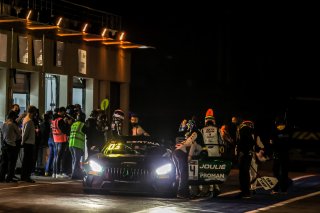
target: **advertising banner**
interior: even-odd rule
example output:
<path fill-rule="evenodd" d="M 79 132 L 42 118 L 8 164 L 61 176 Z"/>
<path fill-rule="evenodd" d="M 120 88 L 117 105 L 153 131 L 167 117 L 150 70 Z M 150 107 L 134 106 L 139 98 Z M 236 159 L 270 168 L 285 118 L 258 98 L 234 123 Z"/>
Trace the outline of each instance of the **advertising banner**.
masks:
<path fill-rule="evenodd" d="M 19 36 L 18 40 L 19 46 L 19 62 L 24 64 L 28 64 L 28 37 L 26 36 Z"/>
<path fill-rule="evenodd" d="M 78 63 L 79 73 L 86 74 L 86 61 L 87 59 L 86 55 L 87 55 L 85 50 L 78 49 Z"/>
<path fill-rule="evenodd" d="M 0 42 L 1 46 L 0 51 L 0 61 L 3 62 L 7 62 L 7 35 L 5 34 L 0 33 Z"/>
<path fill-rule="evenodd" d="M 58 67 L 62 67 L 62 62 L 64 50 L 64 42 L 58 41 L 56 43 L 56 66 Z"/>
<path fill-rule="evenodd" d="M 43 64 L 43 47 L 42 49 L 43 45 L 42 40 L 33 40 L 33 49 L 35 64 L 37 66 L 42 66 Z"/>

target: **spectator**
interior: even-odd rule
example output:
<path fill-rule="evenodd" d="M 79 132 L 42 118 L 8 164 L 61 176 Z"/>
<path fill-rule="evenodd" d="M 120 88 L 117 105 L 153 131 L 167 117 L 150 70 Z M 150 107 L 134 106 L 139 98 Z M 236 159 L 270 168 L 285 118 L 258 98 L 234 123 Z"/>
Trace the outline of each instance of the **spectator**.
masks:
<path fill-rule="evenodd" d="M 6 182 L 18 182 L 16 181 L 18 180 L 14 179 L 15 168 L 17 160 L 17 149 L 21 148 L 19 146 L 18 148 L 16 141 L 20 140 L 21 138 L 21 131 L 17 125 L 15 121 L 16 117 L 16 115 L 14 111 L 10 111 L 8 115 L 6 120 L 1 129 L 1 134 L 4 138 L 1 138 L 1 145 L 2 153 L 0 163 L 0 180 L 2 183 L 5 179 Z"/>
<path fill-rule="evenodd" d="M 35 181 L 31 179 L 31 175 L 33 167 L 33 163 L 35 139 L 35 126 L 33 121 L 35 116 L 37 112 L 37 108 L 34 106 L 29 106 L 28 108 L 26 117 L 23 119 L 22 134 L 22 145 L 24 149 L 23 162 L 22 161 L 21 176 L 21 180 L 27 182 L 34 183 Z"/>
<path fill-rule="evenodd" d="M 51 128 L 51 122 L 53 118 L 53 112 L 51 111 L 47 111 L 44 115 L 44 120 L 41 124 L 40 126 L 42 138 L 42 144 L 43 144 L 47 143 L 48 151 L 49 152 L 48 155 L 45 167 L 45 176 L 49 176 L 52 175 L 53 166 L 53 162 L 55 154 L 56 154 L 53 138 Z"/>
<path fill-rule="evenodd" d="M 86 136 L 87 142 L 87 146 L 88 154 L 89 156 L 95 153 L 95 151 L 93 150 L 100 149 L 104 143 L 104 133 L 98 130 L 97 122 L 97 118 L 99 113 L 97 110 L 93 110 L 90 115 L 90 117 L 86 120 L 85 124 L 87 131 Z"/>
<path fill-rule="evenodd" d="M 36 109 L 36 112 L 34 116 L 33 121 L 35 128 L 35 142 L 34 149 L 33 166 L 33 170 L 34 174 L 39 175 L 42 173 L 41 170 L 41 168 L 43 168 L 42 162 L 43 160 L 43 148 L 41 143 L 42 139 L 42 137 L 40 127 L 40 123 L 42 123 L 42 120 L 39 113 L 39 109 Z"/>
<path fill-rule="evenodd" d="M 132 130 L 131 131 L 132 136 L 142 136 L 140 135 L 146 136 L 150 136 L 149 133 L 146 132 L 139 124 L 139 118 L 137 114 L 132 114 L 130 120 L 132 126 Z"/>

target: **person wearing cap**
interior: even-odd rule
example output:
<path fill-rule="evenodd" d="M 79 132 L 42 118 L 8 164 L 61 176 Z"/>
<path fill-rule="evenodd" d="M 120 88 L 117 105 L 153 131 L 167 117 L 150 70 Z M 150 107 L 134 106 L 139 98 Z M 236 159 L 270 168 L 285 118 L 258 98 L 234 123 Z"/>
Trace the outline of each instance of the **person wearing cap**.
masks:
<path fill-rule="evenodd" d="M 237 149 L 239 160 L 239 175 L 240 193 L 238 196 L 241 198 L 249 198 L 251 197 L 250 186 L 250 167 L 252 159 L 254 152 L 255 143 L 254 128 L 254 124 L 252 121 L 248 120 L 243 120 L 239 126 L 238 131 L 237 145 Z"/>
<path fill-rule="evenodd" d="M 111 130 L 112 136 L 119 136 L 123 135 L 122 131 L 123 131 L 124 112 L 120 109 L 117 109 L 113 112 L 111 126 Z"/>
<path fill-rule="evenodd" d="M 205 147 L 207 151 L 208 155 L 208 157 L 221 157 L 221 153 L 220 151 L 223 147 L 219 145 L 223 145 L 223 140 L 222 140 L 219 128 L 216 126 L 216 122 L 213 109 L 209 108 L 206 112 L 205 119 L 205 125 L 200 131 L 203 137 Z M 210 187 L 209 185 L 204 185 L 202 188 L 201 193 L 198 195 L 203 196 L 210 196 L 211 192 L 209 191 Z M 218 185 L 214 183 L 213 188 L 215 195 L 217 195 L 220 193 L 220 189 Z"/>
<path fill-rule="evenodd" d="M 132 128 L 131 132 L 132 136 L 150 136 L 149 133 L 144 130 L 139 124 L 139 118 L 137 114 L 132 114 L 130 120 L 132 127 Z"/>

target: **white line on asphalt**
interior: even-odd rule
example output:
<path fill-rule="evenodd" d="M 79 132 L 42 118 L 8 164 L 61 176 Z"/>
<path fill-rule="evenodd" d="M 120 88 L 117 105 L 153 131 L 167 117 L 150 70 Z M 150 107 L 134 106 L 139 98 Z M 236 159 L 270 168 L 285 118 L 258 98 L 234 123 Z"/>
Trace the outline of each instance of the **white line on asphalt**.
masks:
<path fill-rule="evenodd" d="M 316 176 L 317 175 L 304 175 L 306 176 L 301 176 L 291 179 L 293 180 L 296 181 L 294 180 L 299 180 L 305 178 Z"/>
<path fill-rule="evenodd" d="M 273 208 L 280 207 L 293 202 L 307 198 L 315 196 L 320 195 L 320 191 L 316 191 L 318 192 L 315 192 L 305 195 L 297 197 L 280 202 L 269 206 L 265 207 L 250 211 L 245 212 L 248 213 L 256 213 L 261 211 L 265 211 L 269 210 Z"/>

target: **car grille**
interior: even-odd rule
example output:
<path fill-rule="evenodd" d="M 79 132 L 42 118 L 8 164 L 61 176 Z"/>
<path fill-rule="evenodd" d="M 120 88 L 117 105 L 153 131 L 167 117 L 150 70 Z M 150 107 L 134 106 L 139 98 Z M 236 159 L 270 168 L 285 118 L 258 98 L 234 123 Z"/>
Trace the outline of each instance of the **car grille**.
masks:
<path fill-rule="evenodd" d="M 142 181 L 146 179 L 147 179 L 148 176 L 150 172 L 146 169 L 139 168 L 123 167 L 118 168 L 120 167 L 116 168 L 107 168 L 105 171 L 106 178 L 109 180 L 131 181 Z"/>

